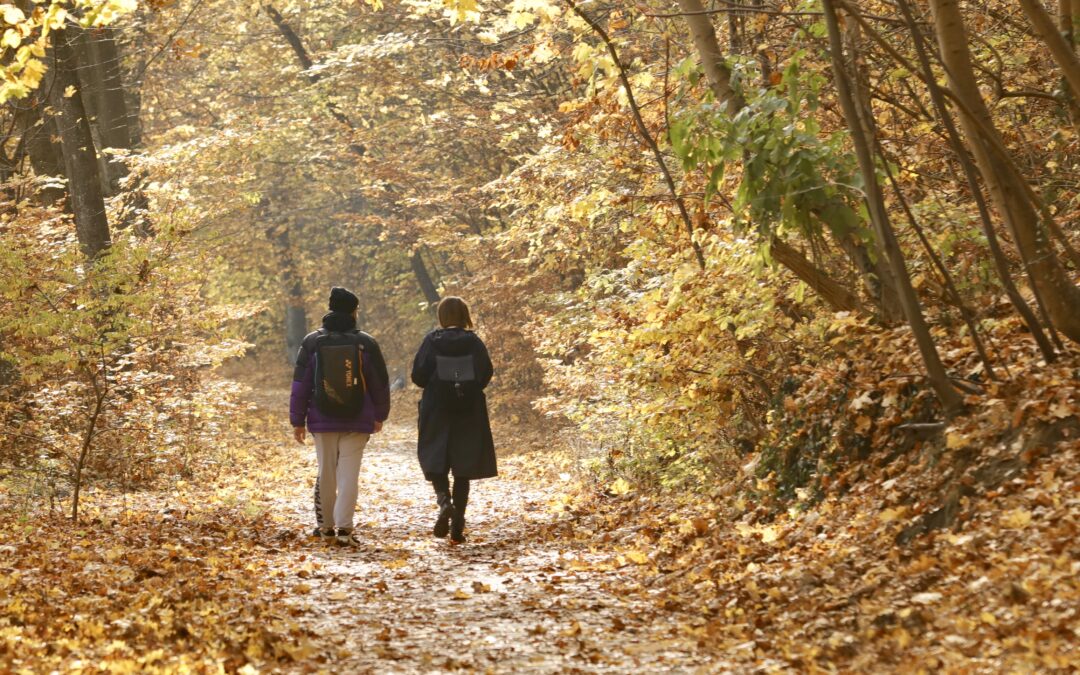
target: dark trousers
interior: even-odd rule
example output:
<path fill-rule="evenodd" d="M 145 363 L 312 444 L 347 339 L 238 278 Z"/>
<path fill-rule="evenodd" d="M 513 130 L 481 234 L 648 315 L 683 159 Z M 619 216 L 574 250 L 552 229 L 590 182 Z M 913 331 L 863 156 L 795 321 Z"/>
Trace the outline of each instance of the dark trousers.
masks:
<path fill-rule="evenodd" d="M 452 493 L 452 499 L 455 506 L 460 508 L 467 504 L 470 490 L 470 479 L 455 476 Z M 436 492 L 450 492 L 449 474 L 435 476 L 430 479 L 433 486 Z"/>

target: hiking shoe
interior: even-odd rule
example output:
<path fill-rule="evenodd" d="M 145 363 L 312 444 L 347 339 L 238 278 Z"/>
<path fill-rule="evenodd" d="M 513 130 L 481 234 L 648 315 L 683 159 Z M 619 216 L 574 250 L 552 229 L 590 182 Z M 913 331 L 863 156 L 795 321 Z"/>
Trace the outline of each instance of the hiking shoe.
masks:
<path fill-rule="evenodd" d="M 316 538 L 325 539 L 334 537 L 334 532 L 332 529 L 328 530 L 323 530 L 320 528 L 316 527 L 310 533 L 312 537 Z"/>
<path fill-rule="evenodd" d="M 445 492 L 437 492 L 437 500 L 439 507 L 439 513 L 433 529 L 433 535 L 437 538 L 442 538 L 446 537 L 450 529 L 450 522 L 454 514 L 454 510 L 450 495 Z"/>
<path fill-rule="evenodd" d="M 354 546 L 360 543 L 352 529 L 341 528 L 337 528 L 336 533 L 336 544 L 343 546 Z"/>
<path fill-rule="evenodd" d="M 449 535 L 449 542 L 453 545 L 464 543 L 467 540 L 464 534 L 465 526 L 465 519 L 462 511 L 456 511 L 451 521 L 451 525 Z"/>

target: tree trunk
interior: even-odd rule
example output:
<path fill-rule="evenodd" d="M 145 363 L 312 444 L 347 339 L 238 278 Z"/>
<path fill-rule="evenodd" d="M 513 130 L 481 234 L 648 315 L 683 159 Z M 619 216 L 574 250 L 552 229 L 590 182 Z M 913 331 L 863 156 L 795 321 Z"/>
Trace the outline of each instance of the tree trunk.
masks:
<path fill-rule="evenodd" d="M 678 5 L 684 14 L 684 18 L 689 28 L 700 59 L 703 71 L 717 100 L 726 105 L 729 114 L 733 115 L 745 107 L 745 102 L 731 84 L 731 72 L 724 62 L 724 56 L 720 48 L 712 21 L 699 0 L 678 0 Z"/>
<path fill-rule="evenodd" d="M 311 71 L 314 62 L 299 36 L 287 22 L 277 9 L 270 4 L 264 4 L 263 7 L 279 32 L 289 45 L 304 71 L 304 75 L 310 83 L 315 84 L 321 80 L 321 74 Z M 328 98 L 324 105 L 328 112 L 351 132 L 355 131 L 356 127 L 352 121 L 338 106 L 334 101 Z M 349 150 L 359 156 L 365 156 L 366 148 L 361 144 L 350 141 Z"/>
<path fill-rule="evenodd" d="M 830 54 L 839 98 L 852 139 L 863 180 L 866 203 L 878 245 L 888 258 L 902 309 L 918 346 L 931 383 L 945 411 L 951 414 L 963 408 L 963 398 L 952 384 L 941 360 L 923 315 L 921 306 L 907 273 L 905 260 L 891 224 L 877 178 L 873 152 L 870 140 L 875 131 L 873 121 L 860 107 L 844 57 L 841 32 L 832 0 L 822 0 L 830 44 Z"/>
<path fill-rule="evenodd" d="M 1080 43 L 1080 0 L 1071 0 L 1070 5 L 1070 15 L 1072 23 L 1072 28 L 1069 33 L 1071 37 L 1074 48 Z M 1063 2 L 1070 1 L 1068 0 L 1060 0 Z"/>
<path fill-rule="evenodd" d="M 1080 60 L 1074 50 L 1071 38 L 1071 30 L 1068 40 L 1055 24 L 1054 20 L 1041 4 L 1040 0 L 1019 0 L 1022 8 L 1032 25 L 1035 32 L 1047 46 L 1055 61 L 1061 69 L 1063 77 L 1070 90 L 1071 98 L 1075 101 L 1080 95 Z M 1071 13 L 1068 21 L 1071 25 Z"/>
<path fill-rule="evenodd" d="M 308 331 L 308 324 L 302 284 L 298 276 L 293 271 L 285 275 L 287 284 L 289 284 L 285 316 L 287 362 L 293 364 L 301 344 Z"/>
<path fill-rule="evenodd" d="M 706 11 L 700 0 L 677 0 L 689 28 L 707 80 L 715 98 L 725 106 L 729 115 L 735 115 L 746 106 L 745 101 L 731 85 L 732 73 L 725 63 L 710 16 Z M 833 234 L 838 243 L 863 275 L 869 294 L 879 302 L 885 320 L 896 318 L 898 306 L 888 284 L 877 284 L 887 279 L 877 279 L 870 274 L 871 258 L 863 245 L 847 237 Z M 788 268 L 814 289 L 818 290 L 804 278 L 806 271 L 802 263 L 786 256 L 775 255 L 775 260 L 788 267 L 787 261 L 796 262 L 797 268 Z M 819 270 L 814 274 L 818 285 L 837 290 L 844 285 L 839 282 L 828 278 Z M 832 300 L 825 301 L 832 306 L 837 299 L 834 295 Z"/>
<path fill-rule="evenodd" d="M 1013 281 L 1008 260 L 1000 246 L 987 203 L 979 184 L 977 170 L 964 145 L 946 104 L 945 97 L 933 71 L 925 39 L 906 0 L 898 0 L 897 4 L 912 35 L 915 50 L 931 100 L 963 172 L 979 214 L 979 220 L 1001 284 L 1012 304 L 1027 326 L 1047 362 L 1056 360 L 1055 349 L 1042 326 Z"/>
<path fill-rule="evenodd" d="M 683 198 L 679 193 L 666 161 L 655 139 L 645 123 L 625 67 L 612 40 L 604 29 L 584 12 L 578 8 L 572 0 L 565 0 L 578 17 L 587 23 L 604 43 L 618 73 L 637 131 L 650 151 L 678 210 L 700 270 L 706 270 L 706 262 L 700 244 L 695 240 L 693 223 Z"/>
<path fill-rule="evenodd" d="M 1073 341 L 1080 342 L 1080 290 L 1072 282 L 1054 251 L 1047 229 L 1019 177 L 1010 168 L 1010 158 L 999 154 L 1004 145 L 979 90 L 967 45 L 968 38 L 957 0 L 930 0 L 941 55 L 952 90 L 960 103 L 959 118 L 977 166 L 985 181 L 993 203 L 1012 233 L 1035 290 L 1042 301 L 1052 324 Z"/>
<path fill-rule="evenodd" d="M 1058 0 L 1058 28 L 1070 49 L 1075 50 L 1075 36 L 1076 32 L 1074 22 L 1076 19 L 1073 6 L 1076 0 Z M 1080 6 L 1080 1 L 1076 3 Z"/>
<path fill-rule="evenodd" d="M 876 137 L 876 128 L 870 101 L 868 79 L 863 72 L 858 45 L 861 35 L 857 22 L 849 19 L 847 35 L 847 46 L 850 56 L 849 83 L 859 117 L 861 130 L 865 138 L 869 140 Z M 871 273 L 876 276 L 880 283 L 880 288 L 875 296 L 880 298 L 884 317 L 888 322 L 906 317 L 898 292 L 899 284 L 894 276 L 907 273 L 903 269 L 894 273 L 888 256 L 878 256 L 876 261 L 871 261 L 864 247 L 859 248 L 866 259 L 867 274 Z M 855 261 L 854 251 L 851 256 Z"/>
<path fill-rule="evenodd" d="M 820 270 L 816 265 L 796 249 L 777 237 L 773 237 L 770 242 L 770 253 L 772 258 L 789 270 L 816 293 L 834 312 L 839 311 L 857 312 L 862 310 L 858 295 Z"/>
<path fill-rule="evenodd" d="M 428 271 L 425 263 L 421 255 L 418 246 L 413 252 L 410 259 L 412 270 L 419 286 L 429 306 L 433 307 L 441 300 L 437 288 Z"/>
<path fill-rule="evenodd" d="M 74 522 L 78 523 L 81 491 L 83 483 L 83 474 L 93 446 L 93 442 L 97 433 L 97 426 L 104 409 L 109 387 L 106 373 L 103 369 L 100 373 L 102 382 L 98 382 L 98 373 L 91 373 L 90 376 L 94 394 L 93 405 L 78 456 L 75 462 L 75 469 L 72 478 L 72 508 L 71 517 Z"/>
<path fill-rule="evenodd" d="M 43 117 L 44 101 L 44 94 L 38 90 L 22 101 L 12 102 L 17 125 L 22 135 L 21 148 L 28 159 L 35 175 L 40 178 L 51 177 L 62 178 L 66 175 L 61 144 L 55 140 L 59 134 L 55 120 L 51 115 Z M 45 204 L 53 204 L 66 198 L 66 191 L 62 186 L 43 188 L 38 194 L 38 199 Z M 18 157 L 17 162 L 21 161 L 22 157 Z"/>
<path fill-rule="evenodd" d="M 73 43 L 77 38 L 78 27 L 70 24 L 67 28 L 53 32 L 54 62 L 50 82 L 45 84 L 50 103 L 56 115 L 68 184 L 69 199 L 74 216 L 79 243 L 84 253 L 91 258 L 97 258 L 110 244 L 110 235 L 95 146 L 83 101 L 77 74 L 78 63 Z"/>
<path fill-rule="evenodd" d="M 84 101 L 93 120 L 95 129 L 102 149 L 132 150 L 133 146 L 122 72 L 122 58 L 115 40 L 114 28 L 104 27 L 82 32 L 79 45 L 80 70 L 79 75 L 83 87 Z M 119 182 L 130 173 L 126 161 L 113 155 L 103 154 L 102 160 L 108 194 L 116 194 L 120 191 Z"/>
<path fill-rule="evenodd" d="M 300 346 L 308 331 L 308 325 L 303 284 L 292 249 L 290 224 L 284 223 L 268 225 L 265 229 L 265 235 L 273 247 L 279 263 L 280 277 L 285 290 L 284 330 L 285 336 L 285 359 L 290 365 L 294 364 Z M 271 213 L 272 199 L 263 196 L 257 210 L 259 221 L 273 223 L 276 217 Z"/>

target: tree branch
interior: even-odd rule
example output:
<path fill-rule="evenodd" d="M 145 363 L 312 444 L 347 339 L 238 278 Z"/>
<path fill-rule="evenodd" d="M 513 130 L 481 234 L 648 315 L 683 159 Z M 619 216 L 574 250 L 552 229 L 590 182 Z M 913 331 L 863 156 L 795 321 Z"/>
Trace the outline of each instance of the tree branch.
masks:
<path fill-rule="evenodd" d="M 636 128 L 644 141 L 651 151 L 668 187 L 675 201 L 691 243 L 699 267 L 704 271 L 706 264 L 703 253 L 699 245 L 694 239 L 694 228 L 686 206 L 678 191 L 671 173 L 655 140 L 645 124 L 623 64 L 613 43 L 606 31 L 571 0 L 565 0 L 572 11 L 590 26 L 603 42 L 616 67 L 630 107 Z"/>

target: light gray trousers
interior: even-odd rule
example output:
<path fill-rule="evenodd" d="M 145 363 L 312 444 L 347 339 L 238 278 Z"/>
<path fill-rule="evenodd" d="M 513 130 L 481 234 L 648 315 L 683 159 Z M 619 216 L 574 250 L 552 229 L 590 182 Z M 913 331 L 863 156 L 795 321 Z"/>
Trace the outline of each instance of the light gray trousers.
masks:
<path fill-rule="evenodd" d="M 365 447 L 370 435 L 358 432 L 323 432 L 313 434 L 318 462 L 318 477 L 315 488 L 316 521 L 320 528 L 328 529 L 334 527 L 351 531 L 354 526 L 354 517 L 358 493 L 358 478 Z"/>

